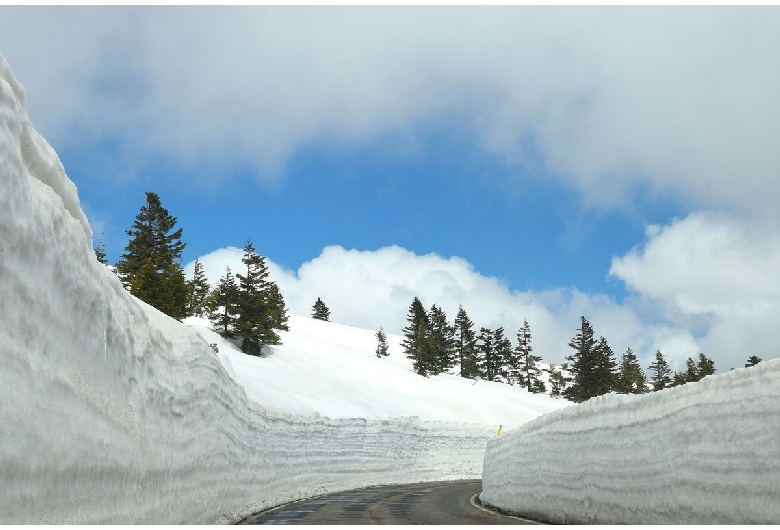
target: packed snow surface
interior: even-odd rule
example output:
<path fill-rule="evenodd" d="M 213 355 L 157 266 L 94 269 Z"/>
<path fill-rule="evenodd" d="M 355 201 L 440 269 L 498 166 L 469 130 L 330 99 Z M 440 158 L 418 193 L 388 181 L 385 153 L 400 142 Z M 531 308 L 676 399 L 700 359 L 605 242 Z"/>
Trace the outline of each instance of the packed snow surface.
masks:
<path fill-rule="evenodd" d="M 565 403 L 494 383 L 474 382 L 447 375 L 429 379 L 413 375 L 393 336 L 390 358 L 376 359 L 373 332 L 293 316 L 282 346 L 271 348 L 265 358 L 247 357 L 195 320 L 184 326 L 129 295 L 114 274 L 95 260 L 89 224 L 79 204 L 77 192 L 52 148 L 32 127 L 24 107 L 24 91 L 0 55 L 0 393 L 0 523 L 196 523 L 233 521 L 251 512 L 307 496 L 369 485 L 479 477 L 487 439 L 496 435 L 497 424 L 518 425 Z M 216 342 L 219 354 L 208 345 Z"/>
<path fill-rule="evenodd" d="M 494 507 L 557 523 L 638 524 L 779 524 L 780 518 L 780 359 L 651 394 L 639 396 L 604 396 L 541 417 L 489 441 L 484 462 L 482 501 Z"/>

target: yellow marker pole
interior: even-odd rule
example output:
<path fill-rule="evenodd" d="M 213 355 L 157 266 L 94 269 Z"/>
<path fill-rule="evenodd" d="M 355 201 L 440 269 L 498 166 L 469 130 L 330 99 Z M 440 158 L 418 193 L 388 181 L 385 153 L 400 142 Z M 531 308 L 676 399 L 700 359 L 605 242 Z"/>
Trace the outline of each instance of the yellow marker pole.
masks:
<path fill-rule="evenodd" d="M 502 431 L 502 425 L 501 426 L 500 424 L 497 432 L 497 436 L 500 436 Z"/>

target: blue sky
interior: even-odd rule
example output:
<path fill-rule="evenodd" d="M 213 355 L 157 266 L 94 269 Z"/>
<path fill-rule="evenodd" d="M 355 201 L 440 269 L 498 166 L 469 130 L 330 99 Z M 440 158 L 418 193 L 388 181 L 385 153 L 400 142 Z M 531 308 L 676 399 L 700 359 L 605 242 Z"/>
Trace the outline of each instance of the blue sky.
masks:
<path fill-rule="evenodd" d="M 329 244 L 369 251 L 394 244 L 420 254 L 464 257 L 483 275 L 499 277 L 512 289 L 539 290 L 572 285 L 586 291 L 605 292 L 621 300 L 626 292 L 623 283 L 607 275 L 612 257 L 624 254 L 643 237 L 645 222 L 666 222 L 675 211 L 663 204 L 640 205 L 640 210 L 607 212 L 584 209 L 578 196 L 554 182 L 542 172 L 527 172 L 498 162 L 446 137 L 426 142 L 422 152 L 406 155 L 390 154 L 380 146 L 337 157 L 320 150 L 294 155 L 277 183 L 265 183 L 240 168 L 221 176 L 226 183 L 215 189 L 187 185 L 188 180 L 197 177 L 197 170 L 166 165 L 148 167 L 137 177 L 107 179 L 76 153 L 59 149 L 60 158 L 79 189 L 83 204 L 101 221 L 110 261 L 115 261 L 124 250 L 127 230 L 144 200 L 144 190 L 156 191 L 184 230 L 184 263 L 218 248 L 230 245 L 241 247 L 248 237 L 278 264 L 292 270 L 316 256 Z M 523 180 L 521 188 L 509 188 L 504 182 L 510 178 Z"/>
<path fill-rule="evenodd" d="M 780 219 L 775 206 L 780 198 L 780 105 L 780 72 L 766 66 L 780 63 L 780 11 L 776 8 L 395 7 L 395 8 L 254 7 L 220 8 L 96 7 L 0 8 L 0 50 L 26 89 L 28 110 L 34 124 L 58 152 L 97 235 L 103 230 L 110 260 L 116 261 L 147 190 L 156 191 L 184 230 L 185 265 L 201 256 L 211 279 L 240 263 L 240 249 L 249 237 L 269 260 L 292 312 L 306 314 L 316 297 L 323 296 L 337 322 L 399 332 L 412 294 L 443 306 L 452 317 L 462 303 L 478 324 L 516 328 L 528 317 L 540 354 L 560 363 L 582 313 L 619 353 L 629 346 L 648 362 L 659 348 L 677 365 L 704 350 L 721 366 L 740 366 L 750 353 L 774 358 L 772 324 L 780 315 Z"/>

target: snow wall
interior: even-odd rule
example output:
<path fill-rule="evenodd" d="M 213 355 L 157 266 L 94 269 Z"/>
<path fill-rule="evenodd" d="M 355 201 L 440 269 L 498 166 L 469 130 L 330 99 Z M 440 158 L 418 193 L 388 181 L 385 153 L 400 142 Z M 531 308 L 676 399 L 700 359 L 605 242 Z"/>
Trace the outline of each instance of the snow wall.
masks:
<path fill-rule="evenodd" d="M 312 495 L 375 484 L 479 477 L 486 441 L 494 432 L 483 426 L 452 423 L 423 422 L 413 418 L 384 421 L 274 416 L 249 398 L 227 373 L 214 352 L 197 333 L 131 297 L 113 274 L 97 262 L 92 248 L 90 227 L 80 207 L 75 185 L 68 179 L 55 152 L 33 128 L 25 110 L 24 91 L 0 55 L 0 393 L 0 523 L 198 523 L 235 521 L 248 513 Z"/>
<path fill-rule="evenodd" d="M 780 524 L 780 360 L 774 360 L 644 396 L 603 396 L 538 418 L 489 441 L 484 462 L 482 502 L 503 510 L 555 523 L 644 524 Z"/>

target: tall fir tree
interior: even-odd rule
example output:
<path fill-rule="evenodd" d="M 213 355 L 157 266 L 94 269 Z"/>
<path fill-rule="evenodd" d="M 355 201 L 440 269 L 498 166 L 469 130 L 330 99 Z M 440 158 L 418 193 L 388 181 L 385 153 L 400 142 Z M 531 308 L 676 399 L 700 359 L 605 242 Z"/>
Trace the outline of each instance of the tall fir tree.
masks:
<path fill-rule="evenodd" d="M 517 382 L 527 390 L 534 393 L 542 393 L 547 391 L 544 382 L 540 379 L 541 370 L 538 366 L 542 358 L 533 354 L 532 339 L 529 322 L 525 318 L 523 325 L 517 332 L 517 341 L 515 361 L 512 371 Z"/>
<path fill-rule="evenodd" d="M 431 371 L 432 374 L 447 373 L 456 365 L 456 354 L 454 334 L 455 332 L 454 327 L 449 324 L 444 310 L 434 304 L 428 313 L 430 322 L 429 343 L 432 358 L 435 358 L 435 364 Z"/>
<path fill-rule="evenodd" d="M 473 327 L 473 323 L 468 316 L 464 308 L 460 306 L 454 322 L 455 326 L 455 335 L 454 333 L 456 355 L 460 365 L 460 375 L 465 378 L 474 379 L 480 375 L 476 347 L 476 335 Z"/>
<path fill-rule="evenodd" d="M 594 331 L 592 326 L 585 316 L 582 316 L 580 328 L 574 338 L 570 341 L 569 345 L 575 352 L 565 358 L 571 362 L 572 384 L 563 391 L 563 396 L 572 401 L 579 403 L 599 394 L 595 394 L 597 362 L 595 352 L 596 342 L 594 338 Z"/>
<path fill-rule="evenodd" d="M 650 364 L 649 368 L 651 375 L 651 382 L 653 387 L 653 391 L 658 391 L 668 387 L 672 384 L 671 374 L 671 370 L 661 351 L 657 349 L 655 356 L 655 361 Z"/>
<path fill-rule="evenodd" d="M 377 347 L 375 353 L 378 358 L 389 356 L 389 351 L 387 341 L 387 337 L 382 327 L 375 334 L 377 340 Z"/>
<path fill-rule="evenodd" d="M 430 325 L 429 317 L 419 298 L 415 296 L 410 306 L 407 316 L 408 325 L 403 330 L 404 339 L 402 343 L 405 355 L 412 361 L 414 370 L 417 374 L 426 376 L 430 375 L 435 365 L 435 359 L 432 359 L 431 350 L 429 341 Z"/>
<path fill-rule="evenodd" d="M 188 302 L 188 315 L 203 316 L 208 312 L 205 306 L 208 297 L 211 291 L 211 288 L 206 277 L 204 269 L 202 264 L 197 257 L 194 266 L 193 279 L 188 282 L 189 299 Z"/>
<path fill-rule="evenodd" d="M 489 328 L 481 327 L 477 345 L 477 350 L 479 357 L 480 376 L 484 379 L 490 381 L 496 381 L 498 376 L 498 371 L 500 366 L 498 357 L 497 359 L 494 337 L 494 331 Z"/>
<path fill-rule="evenodd" d="M 614 388 L 615 391 L 622 394 L 640 394 L 648 392 L 647 380 L 638 359 L 630 347 L 622 356 L 619 366 Z"/>
<path fill-rule="evenodd" d="M 207 316 L 213 325 L 221 330 L 222 335 L 226 338 L 232 338 L 235 327 L 235 322 L 238 315 L 238 287 L 230 267 L 226 267 L 226 272 L 220 279 L 216 287 L 209 295 L 206 302 Z"/>
<path fill-rule="evenodd" d="M 318 297 L 314 304 L 312 308 L 312 318 L 324 321 L 329 321 L 330 313 L 329 309 L 322 300 Z"/>
<path fill-rule="evenodd" d="M 185 318 L 187 312 L 188 288 L 180 262 L 182 252 L 186 245 L 181 241 L 182 229 L 174 230 L 176 219 L 162 206 L 158 194 L 146 191 L 146 202 L 141 208 L 130 230 L 125 231 L 130 238 L 124 253 L 116 264 L 117 273 L 125 286 L 135 296 L 170 316 L 179 319 Z"/>
<path fill-rule="evenodd" d="M 268 270 L 264 257 L 257 253 L 252 242 L 248 240 L 244 248 L 244 254 L 242 261 L 246 267 L 246 275 L 236 274 L 238 281 L 238 292 L 237 301 L 238 317 L 235 324 L 235 335 L 241 339 L 241 348 L 243 352 L 252 355 L 260 355 L 264 345 L 272 345 L 280 343 L 279 331 L 288 329 L 287 323 L 288 317 L 283 298 L 276 284 L 268 280 Z"/>
<path fill-rule="evenodd" d="M 515 352 L 511 342 L 505 335 L 505 331 L 503 327 L 498 327 L 494 332 L 493 336 L 496 365 L 495 369 L 497 377 L 494 379 L 506 383 L 510 383 L 510 368 L 515 362 L 514 356 Z"/>
<path fill-rule="evenodd" d="M 616 375 L 616 363 L 613 351 L 605 338 L 601 335 L 594 348 L 594 357 L 595 359 L 592 386 L 593 384 L 593 392 L 594 396 L 606 394 L 612 391 L 614 387 Z"/>

